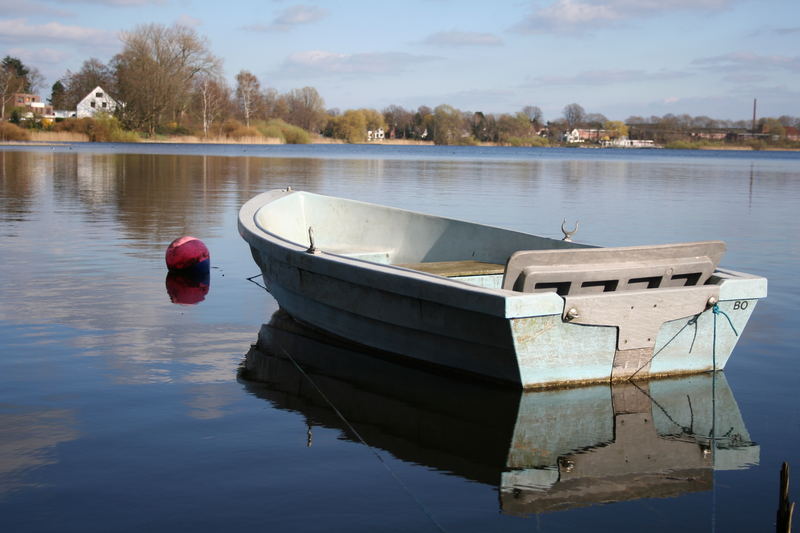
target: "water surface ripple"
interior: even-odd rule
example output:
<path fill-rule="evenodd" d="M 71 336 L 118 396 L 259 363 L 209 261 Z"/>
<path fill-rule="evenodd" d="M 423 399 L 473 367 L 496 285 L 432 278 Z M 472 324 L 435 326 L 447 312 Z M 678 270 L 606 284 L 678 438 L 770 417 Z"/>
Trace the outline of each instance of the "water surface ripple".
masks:
<path fill-rule="evenodd" d="M 759 531 L 773 528 L 780 462 L 789 461 L 799 469 L 800 412 L 797 397 L 800 288 L 794 279 L 800 259 L 800 155 L 788 152 L 697 152 L 459 147 L 128 145 L 0 147 L 0 527 L 4 531 L 250 531 L 256 529 L 315 531 L 567 531 L 579 530 L 662 531 Z M 236 229 L 237 208 L 259 191 L 286 186 L 559 237 L 562 219 L 581 221 L 576 240 L 605 245 L 629 245 L 717 239 L 728 242 L 723 266 L 769 277 L 769 296 L 756 310 L 717 387 L 716 403 L 708 398 L 708 377 L 655 383 L 637 390 L 597 387 L 562 393 L 523 394 L 400 369 L 391 369 L 306 336 L 283 338 L 261 325 L 282 320 L 274 300 L 247 279 L 258 271 Z M 175 305 L 165 289 L 164 251 L 171 240 L 186 233 L 201 238 L 211 250 L 213 268 L 208 293 L 199 305 Z M 319 366 L 314 378 L 369 444 L 367 448 L 291 368 L 274 362 L 264 385 L 237 379 L 237 369 L 247 353 L 277 340 Z M 330 361 L 352 361 L 347 377 L 324 367 Z M 717 425 L 708 425 L 712 404 Z"/>

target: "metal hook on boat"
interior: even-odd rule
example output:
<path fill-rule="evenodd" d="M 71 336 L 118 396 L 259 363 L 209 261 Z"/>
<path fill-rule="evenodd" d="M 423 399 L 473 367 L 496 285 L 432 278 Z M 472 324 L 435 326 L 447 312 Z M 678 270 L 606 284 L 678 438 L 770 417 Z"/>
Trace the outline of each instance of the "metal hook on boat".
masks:
<path fill-rule="evenodd" d="M 309 240 L 310 244 L 306 252 L 312 254 L 317 254 L 320 252 L 319 251 L 316 247 L 314 241 L 314 234 L 313 227 L 309 226 L 308 231 Z"/>
<path fill-rule="evenodd" d="M 564 219 L 561 226 L 561 230 L 564 235 L 562 241 L 572 242 L 572 236 L 577 232 L 579 225 L 579 221 L 576 220 L 575 227 L 572 231 L 565 229 L 566 219 Z"/>

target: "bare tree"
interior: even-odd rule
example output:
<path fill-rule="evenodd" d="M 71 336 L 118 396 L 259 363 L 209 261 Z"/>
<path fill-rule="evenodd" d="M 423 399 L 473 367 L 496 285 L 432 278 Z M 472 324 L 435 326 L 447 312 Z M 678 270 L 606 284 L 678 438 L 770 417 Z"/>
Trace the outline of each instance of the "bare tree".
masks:
<path fill-rule="evenodd" d="M 607 117 L 601 113 L 589 113 L 584 117 L 583 122 L 593 128 L 597 128 L 598 129 L 602 128 L 604 123 L 608 121 Z"/>
<path fill-rule="evenodd" d="M 287 95 L 287 99 L 289 110 L 289 122 L 309 131 L 318 131 L 324 123 L 326 119 L 324 101 L 317 91 L 317 90 L 311 87 L 305 87 L 301 89 L 294 89 Z"/>
<path fill-rule="evenodd" d="M 583 107 L 576 103 L 572 103 L 564 107 L 563 111 L 563 115 L 568 127 L 570 130 L 580 125 L 585 119 L 586 113 Z"/>
<path fill-rule="evenodd" d="M 528 106 L 523 107 L 522 111 L 527 117 L 530 122 L 537 128 L 542 124 L 542 120 L 543 116 L 542 110 L 537 106 L 532 106 L 528 105 Z"/>
<path fill-rule="evenodd" d="M 30 93 L 37 94 L 39 90 L 44 88 L 45 81 L 44 77 L 39 70 L 35 67 L 29 67 L 29 71 L 27 75 L 27 84 L 26 90 Z"/>
<path fill-rule="evenodd" d="M 412 127 L 413 123 L 413 113 L 400 106 L 395 105 L 391 105 L 383 110 L 384 118 L 389 129 L 389 137 L 407 138 Z"/>
<path fill-rule="evenodd" d="M 289 122 L 290 108 L 288 95 L 280 94 L 273 88 L 268 88 L 261 94 L 261 99 L 264 109 L 264 113 L 267 118 L 276 118 Z"/>
<path fill-rule="evenodd" d="M 0 99 L 2 99 L 2 103 L 0 105 L 0 118 L 5 118 L 6 105 L 11 103 L 15 93 L 20 92 L 24 86 L 24 80 L 15 74 L 17 73 L 12 70 L 4 67 L 0 67 Z"/>
<path fill-rule="evenodd" d="M 191 91 L 194 79 L 201 74 L 216 75 L 220 68 L 220 61 L 208 51 L 207 42 L 192 29 L 181 25 L 166 26 L 148 23 L 122 34 L 123 51 L 113 59 L 118 86 L 119 97 L 125 104 L 123 117 L 126 123 L 136 128 L 144 128 L 152 135 L 158 126 L 170 119 L 178 122 L 191 101 Z"/>
<path fill-rule="evenodd" d="M 207 74 L 202 74 L 195 79 L 195 109 L 201 120 L 204 136 L 208 137 L 209 131 L 214 123 L 220 121 L 223 117 L 226 110 L 229 106 L 230 96 L 230 90 L 221 78 L 216 78 Z"/>
<path fill-rule="evenodd" d="M 253 113 L 260 95 L 260 83 L 255 75 L 250 72 L 242 69 L 236 77 L 237 84 L 236 91 L 236 98 L 243 116 L 246 126 L 250 127 L 250 118 Z"/>
<path fill-rule="evenodd" d="M 81 69 L 74 73 L 68 70 L 63 78 L 64 82 L 64 89 L 63 105 L 65 109 L 75 109 L 80 101 L 91 91 L 100 85 L 109 95 L 116 96 L 116 84 L 114 78 L 114 73 L 110 67 L 94 57 L 83 62 Z"/>

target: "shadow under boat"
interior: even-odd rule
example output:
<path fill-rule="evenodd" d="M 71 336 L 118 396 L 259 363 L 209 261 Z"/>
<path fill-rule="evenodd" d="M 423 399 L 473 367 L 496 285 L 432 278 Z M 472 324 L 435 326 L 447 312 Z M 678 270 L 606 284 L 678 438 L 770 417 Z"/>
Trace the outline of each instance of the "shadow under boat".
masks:
<path fill-rule="evenodd" d="M 627 382 L 558 390 L 520 391 L 434 373 L 385 360 L 300 325 L 280 310 L 260 329 L 258 341 L 247 354 L 241 374 L 248 390 L 279 408 L 301 413 L 309 423 L 309 446 L 312 441 L 311 426 L 338 428 L 350 439 L 359 439 L 329 405 L 328 400 L 370 446 L 385 450 L 402 460 L 424 465 L 499 488 L 501 511 L 514 515 L 564 510 L 587 505 L 644 498 L 667 497 L 713 489 L 713 471 L 749 468 L 759 462 L 759 446 L 751 440 L 723 372 L 633 383 Z"/>

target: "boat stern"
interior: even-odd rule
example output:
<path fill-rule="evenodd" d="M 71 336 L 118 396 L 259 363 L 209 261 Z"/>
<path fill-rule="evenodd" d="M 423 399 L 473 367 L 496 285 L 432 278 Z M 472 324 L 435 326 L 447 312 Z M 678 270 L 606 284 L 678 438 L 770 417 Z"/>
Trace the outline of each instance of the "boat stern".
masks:
<path fill-rule="evenodd" d="M 767 296 L 767 280 L 762 277 L 718 268 L 704 285 L 653 290 L 626 291 L 568 296 L 562 297 L 563 306 L 557 315 L 511 317 L 511 329 L 519 364 L 522 384 L 525 388 L 548 387 L 657 377 L 705 372 L 724 368 L 758 301 Z"/>

